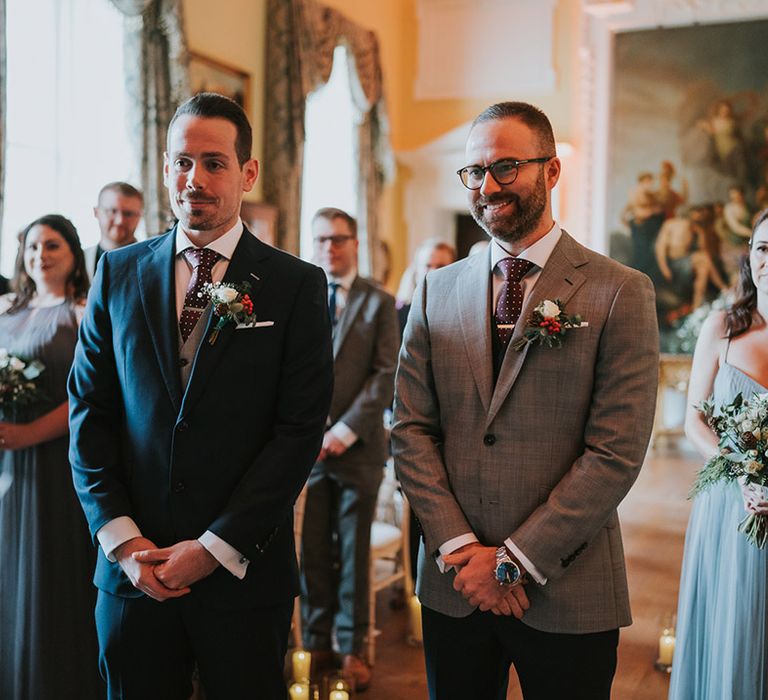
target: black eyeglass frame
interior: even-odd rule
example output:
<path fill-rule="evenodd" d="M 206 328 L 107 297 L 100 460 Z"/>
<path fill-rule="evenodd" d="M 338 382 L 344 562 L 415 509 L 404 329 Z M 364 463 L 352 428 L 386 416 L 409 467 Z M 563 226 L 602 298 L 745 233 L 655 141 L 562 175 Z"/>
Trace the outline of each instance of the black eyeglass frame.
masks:
<path fill-rule="evenodd" d="M 546 163 L 557 156 L 549 156 L 520 160 L 506 158 L 495 161 L 486 166 L 474 165 L 464 167 L 456 171 L 464 187 L 473 191 L 479 190 L 484 182 L 486 173 L 490 173 L 495 182 L 500 185 L 510 185 L 516 180 L 518 175 L 520 166 L 530 163 Z M 494 169 L 501 163 L 514 164 L 514 175 L 509 181 L 501 181 L 494 173 Z M 462 173 L 475 168 L 480 170 L 484 173 L 480 183 L 477 187 L 470 187 L 464 180 Z"/>

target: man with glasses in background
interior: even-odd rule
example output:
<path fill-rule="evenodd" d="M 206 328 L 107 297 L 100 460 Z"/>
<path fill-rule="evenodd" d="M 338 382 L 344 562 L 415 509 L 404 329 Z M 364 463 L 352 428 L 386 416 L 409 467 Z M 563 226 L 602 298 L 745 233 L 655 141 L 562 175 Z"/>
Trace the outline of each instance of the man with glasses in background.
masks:
<path fill-rule="evenodd" d="M 448 700 L 470 697 L 505 699 L 511 663 L 515 665 L 525 700 L 608 700 L 617 660 L 618 628 L 631 623 L 624 558 L 616 508 L 634 482 L 644 458 L 652 426 L 658 371 L 658 339 L 653 287 L 648 277 L 587 249 L 562 230 L 552 215 L 551 193 L 562 172 L 551 124 L 542 111 L 527 103 L 511 102 L 491 106 L 475 119 L 468 138 L 465 166 L 458 171 L 474 219 L 492 238 L 489 251 L 429 273 L 416 292 L 405 331 L 397 378 L 392 446 L 398 476 L 424 531 L 417 591 L 423 606 L 424 643 L 430 698 Z"/>
<path fill-rule="evenodd" d="M 122 247 L 136 242 L 135 233 L 143 215 L 144 200 L 141 192 L 130 184 L 123 182 L 111 182 L 100 189 L 94 213 L 100 227 L 100 238 L 99 243 L 84 250 L 88 277 L 92 280 L 99 260 L 104 252 Z"/>
<path fill-rule="evenodd" d="M 371 671 L 363 656 L 368 628 L 369 557 L 371 524 L 388 451 L 383 420 L 383 411 L 391 405 L 399 339 L 394 299 L 374 283 L 357 275 L 358 245 L 356 219 L 338 208 L 321 208 L 312 220 L 315 262 L 325 270 L 328 281 L 328 307 L 332 328 L 335 380 L 333 396 L 322 448 L 309 478 L 302 541 L 303 602 L 305 646 L 310 649 L 317 668 L 334 664 L 332 641 L 334 631 L 344 670 L 360 692 L 370 684 Z"/>

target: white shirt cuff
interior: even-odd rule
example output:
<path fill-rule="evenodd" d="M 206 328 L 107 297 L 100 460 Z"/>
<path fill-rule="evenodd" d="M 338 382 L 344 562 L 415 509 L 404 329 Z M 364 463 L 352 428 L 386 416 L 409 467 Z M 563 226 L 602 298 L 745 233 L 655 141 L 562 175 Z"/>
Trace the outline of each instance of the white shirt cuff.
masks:
<path fill-rule="evenodd" d="M 142 536 L 141 531 L 131 517 L 127 516 L 120 516 L 108 522 L 97 531 L 96 536 L 103 551 L 108 560 L 112 562 L 116 561 L 113 552 L 117 547 L 131 539 Z"/>
<path fill-rule="evenodd" d="M 219 537 L 210 531 L 206 531 L 197 539 L 200 543 L 220 564 L 237 578 L 242 579 L 245 577 L 249 561 L 245 556 Z"/>
<path fill-rule="evenodd" d="M 439 548 L 439 554 L 436 558 L 437 565 L 441 573 L 445 573 L 454 569 L 454 565 L 447 566 L 443 560 L 443 556 L 447 555 L 468 544 L 479 542 L 478 538 L 472 533 L 467 533 L 453 538 L 442 544 Z"/>
<path fill-rule="evenodd" d="M 506 546 L 517 558 L 536 583 L 544 586 L 547 582 L 547 578 L 543 576 L 533 564 L 512 541 L 511 539 L 507 538 L 504 543 Z"/>
<path fill-rule="evenodd" d="M 358 440 L 357 434 L 343 422 L 340 421 L 331 427 L 330 432 L 345 445 L 346 449 L 350 447 Z"/>

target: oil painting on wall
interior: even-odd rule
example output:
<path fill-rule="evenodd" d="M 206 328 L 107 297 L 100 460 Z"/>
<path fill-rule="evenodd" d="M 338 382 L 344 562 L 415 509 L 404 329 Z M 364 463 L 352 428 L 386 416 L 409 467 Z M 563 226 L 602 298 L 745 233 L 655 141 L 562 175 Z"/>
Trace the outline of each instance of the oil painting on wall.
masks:
<path fill-rule="evenodd" d="M 612 256 L 648 274 L 656 286 L 663 352 L 691 352 L 696 331 L 711 305 L 723 304 L 736 277 L 751 231 L 751 223 L 757 212 L 768 206 L 768 53 L 764 49 L 768 20 L 629 32 L 616 34 L 609 162 L 608 223 Z"/>

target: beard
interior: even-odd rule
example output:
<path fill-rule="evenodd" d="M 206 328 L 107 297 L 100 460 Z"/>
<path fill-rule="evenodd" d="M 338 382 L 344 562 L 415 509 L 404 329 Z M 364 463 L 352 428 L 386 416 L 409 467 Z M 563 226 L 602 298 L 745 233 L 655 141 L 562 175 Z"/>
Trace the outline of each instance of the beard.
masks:
<path fill-rule="evenodd" d="M 480 196 L 475 200 L 471 202 L 470 209 L 471 214 L 476 223 L 491 236 L 502 241 L 512 243 L 522 241 L 537 228 L 546 210 L 547 204 L 547 194 L 544 173 L 542 168 L 532 190 L 526 196 L 511 192 L 500 191 L 488 197 Z M 507 214 L 497 214 L 488 211 L 487 205 L 506 203 L 514 203 L 514 212 Z"/>

